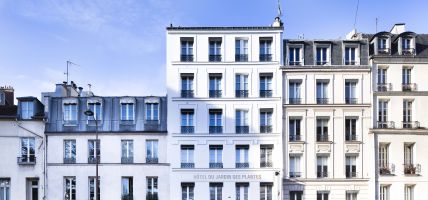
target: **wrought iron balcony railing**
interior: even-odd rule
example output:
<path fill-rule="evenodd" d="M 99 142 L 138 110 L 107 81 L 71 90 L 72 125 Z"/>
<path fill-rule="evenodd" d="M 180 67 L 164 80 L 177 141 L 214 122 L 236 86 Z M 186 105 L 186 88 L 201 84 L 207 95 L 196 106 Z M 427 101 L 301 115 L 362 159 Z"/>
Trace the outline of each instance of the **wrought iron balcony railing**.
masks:
<path fill-rule="evenodd" d="M 222 60 L 222 55 L 209 55 L 209 62 L 221 62 Z"/>
<path fill-rule="evenodd" d="M 317 104 L 328 104 L 329 102 L 329 98 L 317 98 Z"/>
<path fill-rule="evenodd" d="M 329 142 L 329 135 L 325 133 L 326 134 L 317 134 L 316 136 L 317 142 Z"/>
<path fill-rule="evenodd" d="M 193 62 L 194 56 L 192 55 L 181 55 L 180 60 L 182 62 Z"/>
<path fill-rule="evenodd" d="M 345 60 L 345 65 L 356 65 L 356 61 L 354 60 Z"/>
<path fill-rule="evenodd" d="M 268 62 L 272 61 L 272 54 L 260 54 L 259 56 L 259 60 L 262 62 Z"/>
<path fill-rule="evenodd" d="M 356 178 L 358 174 L 356 171 L 348 171 L 345 173 L 346 177 L 347 178 Z"/>
<path fill-rule="evenodd" d="M 155 164 L 159 162 L 159 158 L 157 157 L 147 157 L 146 159 L 146 163 Z"/>
<path fill-rule="evenodd" d="M 91 164 L 96 164 L 98 160 L 98 163 L 100 163 L 100 157 L 99 156 L 95 157 L 94 156 L 90 156 L 89 158 L 88 156 L 88 163 Z"/>
<path fill-rule="evenodd" d="M 273 167 L 273 163 L 270 161 L 268 162 L 261 162 L 260 165 L 261 168 Z"/>
<path fill-rule="evenodd" d="M 414 83 L 403 83 L 402 86 L 402 91 L 416 91 L 416 84 Z"/>
<path fill-rule="evenodd" d="M 223 127 L 221 126 L 209 126 L 209 133 L 211 134 L 215 134 L 222 133 L 223 131 Z"/>
<path fill-rule="evenodd" d="M 248 60 L 248 54 L 236 54 L 235 57 L 235 61 L 238 62 L 247 62 Z"/>
<path fill-rule="evenodd" d="M 421 165 L 419 164 L 403 164 L 404 174 L 407 175 L 419 175 L 421 172 Z"/>
<path fill-rule="evenodd" d="M 222 96 L 222 90 L 209 90 L 209 97 L 212 98 L 221 98 Z"/>
<path fill-rule="evenodd" d="M 420 122 L 418 121 L 402 121 L 402 128 L 405 129 L 415 129 L 420 128 Z"/>
<path fill-rule="evenodd" d="M 181 168 L 195 168 L 195 163 L 181 163 Z"/>
<path fill-rule="evenodd" d="M 379 174 L 382 175 L 391 175 L 395 174 L 395 165 L 393 164 L 380 164 L 379 169 Z"/>
<path fill-rule="evenodd" d="M 260 90 L 260 97 L 265 98 L 273 97 L 272 96 L 272 90 Z"/>
<path fill-rule="evenodd" d="M 73 158 L 64 158 L 63 161 L 64 164 L 72 164 L 76 163 L 76 158 L 75 157 Z"/>
<path fill-rule="evenodd" d="M 194 96 L 194 91 L 192 90 L 181 90 L 181 97 L 184 98 L 193 98 Z"/>
<path fill-rule="evenodd" d="M 249 168 L 249 163 L 247 162 L 243 163 L 235 163 L 235 167 L 238 168 Z"/>
<path fill-rule="evenodd" d="M 209 163 L 209 168 L 223 168 L 223 163 Z"/>
<path fill-rule="evenodd" d="M 415 55 L 415 49 L 413 48 L 403 48 L 402 51 L 402 55 Z"/>
<path fill-rule="evenodd" d="M 236 126 L 235 130 L 237 134 L 248 134 L 249 132 L 249 126 Z"/>
<path fill-rule="evenodd" d="M 134 163 L 134 157 L 121 157 L 121 163 L 124 164 L 130 164 Z"/>
<path fill-rule="evenodd" d="M 289 98 L 289 104 L 301 104 L 301 98 Z"/>
<path fill-rule="evenodd" d="M 299 172 L 289 172 L 289 177 L 292 178 L 296 178 L 301 177 L 301 174 L 303 173 Z"/>
<path fill-rule="evenodd" d="M 248 90 L 235 90 L 236 97 L 239 98 L 248 98 Z"/>
<path fill-rule="evenodd" d="M 327 178 L 328 176 L 328 172 L 324 171 L 318 171 L 317 174 L 317 178 Z"/>
<path fill-rule="evenodd" d="M 17 157 L 17 163 L 20 165 L 32 165 L 36 164 L 36 157 L 34 156 L 20 156 L 22 157 Z"/>
<path fill-rule="evenodd" d="M 301 65 L 302 62 L 300 61 L 289 61 L 289 66 L 296 66 Z"/>
<path fill-rule="evenodd" d="M 395 128 L 395 123 L 392 121 L 377 121 L 377 125 L 376 128 L 379 129 L 391 129 Z"/>
<path fill-rule="evenodd" d="M 357 104 L 358 98 L 345 98 L 345 103 L 348 104 Z"/>
<path fill-rule="evenodd" d="M 189 134 L 194 133 L 194 126 L 181 126 L 181 133 L 184 134 Z"/>
<path fill-rule="evenodd" d="M 377 91 L 380 92 L 384 92 L 391 91 L 392 89 L 392 84 L 390 83 L 377 83 Z"/>
<path fill-rule="evenodd" d="M 316 65 L 326 65 L 329 63 L 326 61 L 316 61 Z"/>
<path fill-rule="evenodd" d="M 378 54 L 381 55 L 389 55 L 390 53 L 390 48 L 378 48 Z"/>
<path fill-rule="evenodd" d="M 260 132 L 263 133 L 272 133 L 273 127 L 272 129 L 272 125 L 261 125 L 260 128 Z"/>
<path fill-rule="evenodd" d="M 289 139 L 290 143 L 292 141 L 301 141 L 301 135 L 289 135 Z"/>
<path fill-rule="evenodd" d="M 345 134 L 345 141 L 358 141 L 357 135 L 354 133 L 352 134 Z"/>

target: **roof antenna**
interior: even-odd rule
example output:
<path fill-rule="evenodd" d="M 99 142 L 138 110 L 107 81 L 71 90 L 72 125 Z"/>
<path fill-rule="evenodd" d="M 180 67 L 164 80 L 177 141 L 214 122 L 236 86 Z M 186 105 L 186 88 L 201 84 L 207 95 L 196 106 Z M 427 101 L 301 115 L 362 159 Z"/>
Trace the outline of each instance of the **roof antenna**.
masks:
<path fill-rule="evenodd" d="M 379 32 L 378 31 L 378 18 L 376 16 L 376 32 L 375 33 Z"/>
<path fill-rule="evenodd" d="M 282 12 L 280 2 L 280 0 L 278 0 L 277 3 L 278 8 L 278 12 L 277 16 L 279 19 L 282 15 Z"/>
<path fill-rule="evenodd" d="M 66 62 L 67 67 L 66 71 L 67 70 L 64 74 L 66 75 L 66 82 L 68 85 L 69 77 L 69 66 L 73 65 L 77 66 L 81 66 L 79 65 L 74 63 L 68 60 Z"/>
<path fill-rule="evenodd" d="M 354 23 L 354 29 L 356 29 L 357 18 L 359 6 L 359 0 L 357 0 L 357 5 L 355 14 Z"/>

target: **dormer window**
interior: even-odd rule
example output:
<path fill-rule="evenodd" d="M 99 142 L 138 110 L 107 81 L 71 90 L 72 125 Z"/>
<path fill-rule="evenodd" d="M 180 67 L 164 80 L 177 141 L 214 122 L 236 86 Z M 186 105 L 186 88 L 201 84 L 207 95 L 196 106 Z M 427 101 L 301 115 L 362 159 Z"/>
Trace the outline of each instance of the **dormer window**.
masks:
<path fill-rule="evenodd" d="M 101 102 L 88 102 L 88 109 L 92 111 L 95 114 L 92 116 L 88 116 L 88 120 L 91 121 L 95 120 L 95 119 L 99 121 L 100 120 L 102 119 L 102 111 L 101 106 L 102 108 Z"/>
<path fill-rule="evenodd" d="M 413 44 L 413 38 L 407 37 L 403 37 L 401 40 L 401 47 L 402 55 L 414 55 L 415 51 L 413 50 L 415 50 Z"/>
<path fill-rule="evenodd" d="M 347 65 L 358 65 L 359 55 L 358 46 L 356 45 L 346 45 L 344 49 L 344 64 Z"/>
<path fill-rule="evenodd" d="M 22 102 L 21 103 L 21 111 L 20 109 L 21 113 L 20 113 L 21 115 L 21 119 L 31 119 L 33 117 L 34 113 L 34 103 L 31 101 L 24 101 Z"/>
<path fill-rule="evenodd" d="M 299 45 L 300 46 L 289 46 L 288 49 L 288 65 L 290 66 L 303 65 L 303 46 Z"/>
<path fill-rule="evenodd" d="M 63 102 L 63 115 L 64 125 L 69 126 L 74 126 L 78 124 L 78 108 L 77 99 L 64 99 Z"/>
<path fill-rule="evenodd" d="M 389 43 L 388 41 L 389 39 L 385 37 L 381 37 L 379 38 L 378 39 L 378 43 L 377 45 L 378 49 L 378 53 L 381 54 L 389 54 L 390 52 Z"/>
<path fill-rule="evenodd" d="M 317 46 L 316 49 L 316 65 L 325 65 L 329 64 L 329 60 L 330 50 L 329 46 L 325 46 L 324 45 L 320 46 Z"/>

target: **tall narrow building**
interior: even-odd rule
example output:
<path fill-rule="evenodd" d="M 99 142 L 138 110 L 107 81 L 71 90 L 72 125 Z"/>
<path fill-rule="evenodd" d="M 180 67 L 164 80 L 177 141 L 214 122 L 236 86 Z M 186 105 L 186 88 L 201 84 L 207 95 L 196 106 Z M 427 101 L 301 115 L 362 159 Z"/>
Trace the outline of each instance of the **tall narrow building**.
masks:
<path fill-rule="evenodd" d="M 282 68 L 283 76 L 284 130 L 284 164 L 285 168 L 284 191 L 284 199 L 297 200 L 343 200 L 368 199 L 368 188 L 370 169 L 368 159 L 371 154 L 368 144 L 368 132 L 371 125 L 371 72 L 368 60 L 368 40 L 357 37 L 352 39 L 340 40 L 309 40 L 301 39 L 284 41 L 285 63 Z"/>
<path fill-rule="evenodd" d="M 272 26 L 250 27 L 191 27 L 171 26 L 167 28 L 167 74 L 169 141 L 168 159 L 171 163 L 170 182 L 170 195 L 175 199 L 190 200 L 194 199 L 209 200 L 235 199 L 248 200 L 279 200 L 281 195 L 282 169 L 282 75 L 279 69 L 282 59 L 282 35 L 283 29 L 281 21 L 278 17 Z"/>

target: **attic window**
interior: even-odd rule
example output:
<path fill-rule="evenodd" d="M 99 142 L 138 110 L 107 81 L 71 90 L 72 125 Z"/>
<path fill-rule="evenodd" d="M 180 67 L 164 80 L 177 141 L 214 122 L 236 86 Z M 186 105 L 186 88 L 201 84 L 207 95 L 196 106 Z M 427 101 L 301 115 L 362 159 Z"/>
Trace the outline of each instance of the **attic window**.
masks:
<path fill-rule="evenodd" d="M 22 101 L 20 107 L 21 105 L 21 118 L 24 119 L 31 119 L 33 117 L 34 113 L 34 105 L 32 101 Z"/>
<path fill-rule="evenodd" d="M 402 55 L 414 55 L 415 51 L 413 43 L 413 38 L 411 37 L 402 37 L 401 40 Z"/>
<path fill-rule="evenodd" d="M 385 37 L 379 37 L 378 40 L 377 45 L 378 49 L 378 53 L 385 54 L 389 54 L 390 52 L 389 38 Z"/>

